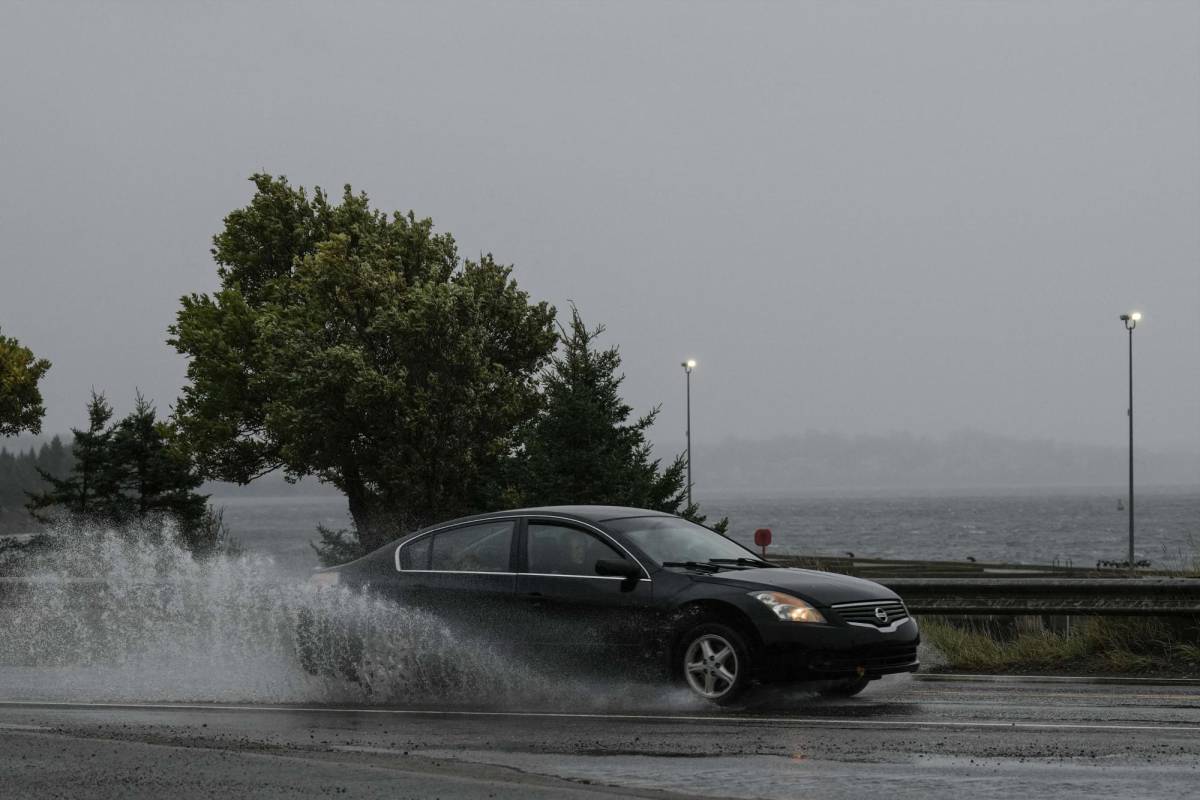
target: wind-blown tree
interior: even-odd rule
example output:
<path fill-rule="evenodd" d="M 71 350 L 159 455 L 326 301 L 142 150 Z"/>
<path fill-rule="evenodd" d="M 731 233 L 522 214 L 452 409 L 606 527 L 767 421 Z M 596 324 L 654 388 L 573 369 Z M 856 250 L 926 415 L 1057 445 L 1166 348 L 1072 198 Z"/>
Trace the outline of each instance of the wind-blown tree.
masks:
<path fill-rule="evenodd" d="M 41 432 L 41 423 L 45 410 L 38 383 L 52 365 L 48 360 L 36 357 L 31 350 L 23 346 L 14 338 L 0 335 L 0 436 L 10 436 L 26 431 L 36 434 Z"/>
<path fill-rule="evenodd" d="M 560 350 L 543 374 L 544 407 L 522 436 L 523 447 L 514 456 L 512 482 L 517 501 L 531 506 L 586 503 L 632 506 L 680 514 L 698 522 L 706 521 L 696 506 L 686 506 L 686 462 L 681 454 L 663 468 L 646 436 L 659 411 L 657 407 L 641 417 L 630 419 L 633 410 L 618 393 L 625 376 L 618 373 L 621 361 L 617 346 L 598 350 L 593 343 L 606 330 L 603 326 L 589 329 L 574 306 L 569 328 L 560 328 Z M 725 519 L 715 527 L 723 532 L 727 527 Z"/>
<path fill-rule="evenodd" d="M 540 403 L 534 379 L 555 345 L 554 308 L 531 300 L 491 256 L 460 262 L 452 236 L 434 233 L 432 220 L 372 209 L 365 194 L 354 194 L 348 185 L 337 204 L 317 187 L 312 196 L 281 178 L 255 174 L 256 193 L 248 206 L 228 214 L 212 248 L 222 286 L 218 293 L 185 296 L 169 341 L 189 359 L 188 379 L 174 416 L 207 477 L 243 483 L 278 469 L 291 481 L 311 474 L 344 492 L 355 527 L 350 537 L 326 531 L 319 551 L 327 563 L 374 549 L 410 527 L 490 506 L 500 494 L 502 463 L 514 447 L 514 430 L 533 416 Z"/>

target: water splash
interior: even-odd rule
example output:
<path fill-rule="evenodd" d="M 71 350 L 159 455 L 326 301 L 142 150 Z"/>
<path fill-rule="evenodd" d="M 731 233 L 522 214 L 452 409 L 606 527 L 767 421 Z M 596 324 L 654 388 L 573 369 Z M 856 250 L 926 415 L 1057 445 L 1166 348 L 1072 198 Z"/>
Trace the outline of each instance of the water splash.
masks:
<path fill-rule="evenodd" d="M 604 709 L 634 705 L 694 707 L 687 693 L 653 685 L 593 681 L 550 675 L 521 662 L 519 654 L 499 651 L 421 611 L 335 587 L 318 587 L 282 573 L 270 558 L 259 555 L 217 556 L 199 561 L 173 542 L 169 530 L 131 531 L 75 527 L 57 534 L 64 545 L 39 560 L 32 580 L 0 604 L 0 697 L 45 700 L 384 704 L 419 705 L 473 704 Z M 319 631 L 315 640 L 305 634 L 315 621 Z"/>

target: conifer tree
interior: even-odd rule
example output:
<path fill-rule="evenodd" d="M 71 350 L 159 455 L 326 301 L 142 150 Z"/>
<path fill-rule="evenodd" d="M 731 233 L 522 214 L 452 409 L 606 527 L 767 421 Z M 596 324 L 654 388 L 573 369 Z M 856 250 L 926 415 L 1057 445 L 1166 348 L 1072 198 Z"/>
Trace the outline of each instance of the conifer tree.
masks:
<path fill-rule="evenodd" d="M 44 511 L 58 505 L 71 514 L 92 519 L 115 521 L 117 510 L 115 499 L 117 492 L 117 481 L 112 462 L 111 444 L 112 432 L 109 426 L 113 411 L 103 394 L 93 391 L 87 407 L 88 425 L 87 430 L 73 429 L 72 453 L 74 462 L 69 474 L 65 476 L 55 475 L 39 467 L 38 472 L 49 486 L 48 490 L 30 495 L 28 509 L 37 519 L 45 520 Z"/>
<path fill-rule="evenodd" d="M 24 507 L 28 493 L 45 488 L 46 484 L 40 473 L 44 471 L 56 477 L 64 477 L 70 469 L 70 451 L 56 435 L 49 443 L 45 443 L 36 451 L 32 448 L 27 452 L 11 452 L 0 447 L 0 529 L 15 528 L 22 531 L 28 527 L 28 516 Z"/>
<path fill-rule="evenodd" d="M 586 503 L 632 506 L 681 514 L 702 523 L 697 507 L 686 507 L 686 462 L 681 454 L 664 468 L 654 456 L 647 434 L 659 411 L 658 407 L 631 421 L 632 408 L 620 397 L 619 388 L 625 377 L 618 372 L 621 362 L 617 346 L 599 350 L 593 345 L 606 328 L 589 329 L 574 306 L 569 329 L 560 327 L 560 349 L 543 375 L 544 409 L 526 430 L 522 449 L 515 457 L 515 499 L 531 506 Z M 716 527 L 723 531 L 727 524 L 724 520 Z"/>
<path fill-rule="evenodd" d="M 175 516 L 184 527 L 197 524 L 204 514 L 207 497 L 194 492 L 202 482 L 185 455 L 174 445 L 172 429 L 166 424 L 158 421 L 155 407 L 139 393 L 133 411 L 114 426 L 112 432 L 111 449 L 120 521 L 140 518 L 152 513 L 167 513 Z"/>
<path fill-rule="evenodd" d="M 72 458 L 70 448 L 64 445 L 60 436 L 55 435 L 48 444 L 44 444 L 39 453 L 37 466 L 42 469 L 57 477 L 65 475 L 69 472 Z"/>
<path fill-rule="evenodd" d="M 112 409 L 102 394 L 93 393 L 88 405 L 89 427 L 85 430 L 73 429 L 73 463 L 66 477 L 58 476 L 39 466 L 39 472 L 50 488 L 30 495 L 29 511 L 44 522 L 55 508 L 76 518 L 107 525 L 124 526 L 157 515 L 168 515 L 178 522 L 180 535 L 193 551 L 212 551 L 226 535 L 220 520 L 208 511 L 207 496 L 195 493 L 203 481 L 189 458 L 178 445 L 172 427 L 158 420 L 154 406 L 139 394 L 133 412 L 111 425 Z"/>

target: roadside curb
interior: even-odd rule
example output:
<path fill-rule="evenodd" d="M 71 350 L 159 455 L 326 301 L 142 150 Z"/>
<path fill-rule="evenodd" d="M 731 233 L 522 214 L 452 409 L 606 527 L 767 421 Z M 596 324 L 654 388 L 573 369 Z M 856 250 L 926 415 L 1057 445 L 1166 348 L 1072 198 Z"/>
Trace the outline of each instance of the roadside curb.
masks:
<path fill-rule="evenodd" d="M 913 680 L 929 682 L 974 682 L 1028 684 L 1068 684 L 1137 685 L 1192 686 L 1200 686 L 1200 678 L 1125 677 L 1113 676 L 1064 676 L 1042 675 L 1006 675 L 951 673 L 919 673 L 911 675 Z"/>

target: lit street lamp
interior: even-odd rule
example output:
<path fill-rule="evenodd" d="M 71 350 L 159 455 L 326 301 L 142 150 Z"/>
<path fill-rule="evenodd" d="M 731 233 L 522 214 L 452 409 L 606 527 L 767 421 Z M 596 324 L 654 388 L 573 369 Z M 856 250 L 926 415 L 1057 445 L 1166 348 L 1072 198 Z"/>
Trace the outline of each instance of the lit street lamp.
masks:
<path fill-rule="evenodd" d="M 690 409 L 690 376 L 697 363 L 694 359 L 688 359 L 681 364 L 685 371 L 686 379 L 686 414 L 687 462 L 687 504 L 690 509 L 692 505 L 692 488 L 693 484 L 692 477 L 691 434 Z"/>
<path fill-rule="evenodd" d="M 1134 543 L 1135 539 L 1134 526 L 1134 468 L 1133 445 L 1133 358 L 1132 333 L 1141 317 L 1141 313 L 1136 311 L 1120 316 L 1128 333 L 1129 347 L 1129 354 L 1128 358 L 1129 366 L 1129 399 L 1127 412 L 1128 416 L 1129 446 L 1129 504 L 1128 508 L 1129 516 L 1129 525 L 1128 562 L 1131 573 L 1135 573 Z"/>

